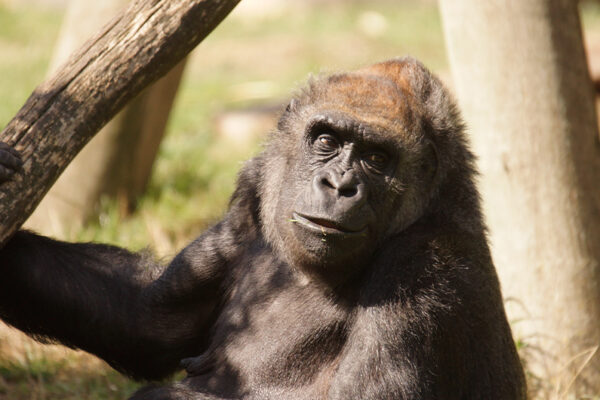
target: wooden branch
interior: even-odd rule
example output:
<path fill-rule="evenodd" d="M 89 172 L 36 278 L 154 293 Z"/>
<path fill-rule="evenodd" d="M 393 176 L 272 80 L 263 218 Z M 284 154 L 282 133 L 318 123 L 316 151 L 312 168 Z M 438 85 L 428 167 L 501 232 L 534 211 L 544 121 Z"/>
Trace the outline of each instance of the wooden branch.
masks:
<path fill-rule="evenodd" d="M 123 13 L 112 21 L 95 37 L 89 41 L 67 61 L 57 74 L 36 88 L 23 107 L 0 134 L 0 140 L 14 146 L 21 154 L 24 162 L 23 169 L 11 181 L 0 185 L 0 243 L 4 242 L 28 217 L 63 170 L 93 135 L 131 99 L 147 86 L 165 74 L 181 60 L 216 27 L 240 0 L 135 0 Z"/>

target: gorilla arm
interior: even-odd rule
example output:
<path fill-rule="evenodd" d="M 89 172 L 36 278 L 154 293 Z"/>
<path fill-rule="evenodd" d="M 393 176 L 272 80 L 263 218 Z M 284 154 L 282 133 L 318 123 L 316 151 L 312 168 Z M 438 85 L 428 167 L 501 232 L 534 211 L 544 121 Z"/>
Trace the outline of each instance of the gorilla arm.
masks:
<path fill-rule="evenodd" d="M 222 221 L 204 233 L 175 257 L 167 268 L 158 266 L 142 255 L 129 252 L 117 247 L 99 244 L 77 244 L 60 242 L 24 231 L 18 232 L 0 251 L 0 318 L 31 335 L 40 339 L 57 340 L 66 345 L 83 349 L 101 357 L 117 369 L 135 378 L 158 379 L 174 371 L 182 358 L 196 355 L 202 351 L 208 330 L 225 289 L 225 279 L 230 261 L 236 257 L 244 242 L 256 240 L 258 221 L 258 199 L 256 193 L 259 178 L 260 160 L 255 159 L 248 162 L 241 172 L 227 213 Z"/>
<path fill-rule="evenodd" d="M 0 250 L 0 319 L 42 341 L 55 341 L 96 354 L 117 369 L 135 378 L 158 379 L 174 371 L 182 358 L 192 356 L 201 352 L 207 333 L 224 290 L 223 285 L 229 261 L 236 256 L 242 240 L 252 240 L 256 224 L 256 169 L 251 161 L 241 173 L 227 214 L 222 221 L 207 231 L 187 247 L 166 267 L 158 265 L 148 257 L 113 246 L 88 243 L 75 244 L 57 241 L 25 231 L 17 232 Z M 0 156 L 7 156 L 10 149 L 5 145 L 0 147 Z M 17 168 L 12 168 L 0 182 L 9 178 Z M 0 165 L 6 166 L 6 160 L 0 158 Z"/>
<path fill-rule="evenodd" d="M 218 248 L 213 248 L 227 228 L 221 224 L 211 229 L 189 246 L 166 268 L 155 265 L 146 257 L 112 246 L 97 244 L 76 244 L 60 242 L 24 231 L 17 232 L 0 252 L 0 318 L 40 340 L 57 340 L 66 345 L 86 350 L 99 356 L 121 371 L 135 378 L 157 379 L 175 370 L 180 360 L 201 344 L 213 311 L 219 299 L 222 272 L 226 262 Z"/>

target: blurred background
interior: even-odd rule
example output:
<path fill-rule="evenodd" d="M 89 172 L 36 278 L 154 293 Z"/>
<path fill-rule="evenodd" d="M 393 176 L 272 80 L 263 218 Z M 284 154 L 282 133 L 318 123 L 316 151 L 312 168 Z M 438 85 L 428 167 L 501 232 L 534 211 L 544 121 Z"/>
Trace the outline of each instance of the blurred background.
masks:
<path fill-rule="evenodd" d="M 277 114 L 293 91 L 301 87 L 309 75 L 351 69 L 396 56 L 411 55 L 420 59 L 452 88 L 437 0 L 374 0 L 354 1 L 332 0 L 243 0 L 232 14 L 171 74 L 141 95 L 104 130 L 64 174 L 27 225 L 45 234 L 67 240 L 108 242 L 136 250 L 148 247 L 161 258 L 168 258 L 222 215 L 242 162 L 258 152 L 266 134 L 274 128 Z M 126 0 L 91 2 L 80 0 L 0 0 L 0 127 L 4 127 L 23 104 L 34 88 L 89 36 L 127 4 Z M 138 386 L 91 356 L 59 346 L 42 346 L 5 326 L 0 326 L 0 399 L 123 399 Z M 600 5 L 592 1 L 579 4 L 592 71 L 600 71 L 594 55 L 600 51 Z"/>

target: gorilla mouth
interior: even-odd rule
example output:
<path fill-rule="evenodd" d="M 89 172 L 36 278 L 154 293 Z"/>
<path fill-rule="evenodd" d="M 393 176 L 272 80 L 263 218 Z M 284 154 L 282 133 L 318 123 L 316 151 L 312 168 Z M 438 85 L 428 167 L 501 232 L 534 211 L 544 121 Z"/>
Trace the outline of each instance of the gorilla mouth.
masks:
<path fill-rule="evenodd" d="M 342 226 L 334 221 L 322 218 L 303 215 L 293 212 L 293 221 L 312 231 L 319 232 L 325 235 L 327 234 L 334 235 L 360 235 L 364 232 L 365 228 L 362 228 L 358 230 L 352 230 Z"/>

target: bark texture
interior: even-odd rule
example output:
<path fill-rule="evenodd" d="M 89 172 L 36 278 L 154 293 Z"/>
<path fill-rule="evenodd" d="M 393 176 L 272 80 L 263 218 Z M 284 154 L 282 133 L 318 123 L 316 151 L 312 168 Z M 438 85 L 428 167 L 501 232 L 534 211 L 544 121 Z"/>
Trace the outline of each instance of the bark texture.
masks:
<path fill-rule="evenodd" d="M 131 99 L 181 61 L 202 39 L 208 35 L 240 0 L 134 0 L 126 10 L 113 20 L 97 35 L 76 52 L 56 74 L 36 89 L 16 116 L 0 134 L 0 139 L 12 145 L 21 152 L 24 159 L 23 171 L 12 181 L 0 187 L 0 243 L 16 230 L 31 213 L 58 176 L 90 138 Z"/>
<path fill-rule="evenodd" d="M 133 209 L 139 196 L 143 194 L 150 175 L 184 69 L 185 59 L 163 77 L 144 90 L 103 127 L 72 161 L 58 179 L 26 222 L 25 227 L 47 235 L 66 238 L 71 231 L 79 229 L 85 221 L 96 214 L 102 195 L 117 198 L 122 214 L 126 214 Z M 128 0 L 105 0 L 97 2 L 88 2 L 80 0 L 71 0 L 65 16 L 50 69 L 54 71 L 90 36 L 127 5 Z"/>
<path fill-rule="evenodd" d="M 480 157 L 481 187 L 490 233 L 494 258 L 507 300 L 507 310 L 517 337 L 524 343 L 523 353 L 531 379 L 530 386 L 542 398 L 565 398 L 569 395 L 600 395 L 600 193 L 600 143 L 597 129 L 592 86 L 587 69 L 577 3 L 569 0 L 440 0 L 450 62 L 458 97 L 471 132 L 475 151 Z"/>

